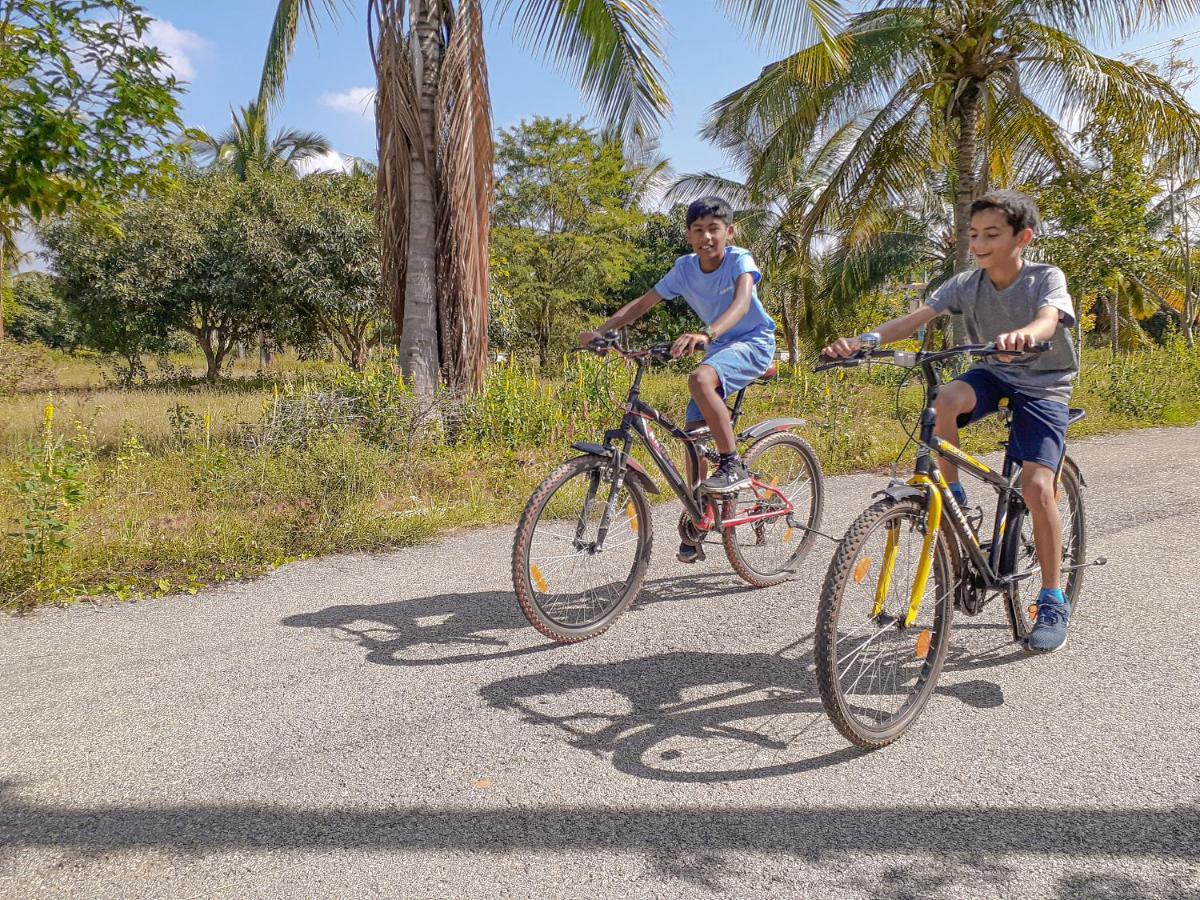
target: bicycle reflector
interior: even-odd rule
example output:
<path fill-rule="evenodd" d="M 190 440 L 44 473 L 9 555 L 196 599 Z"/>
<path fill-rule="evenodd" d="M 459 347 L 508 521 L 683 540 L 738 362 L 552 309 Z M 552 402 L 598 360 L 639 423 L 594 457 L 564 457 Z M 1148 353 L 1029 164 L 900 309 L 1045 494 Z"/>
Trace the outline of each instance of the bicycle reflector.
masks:
<path fill-rule="evenodd" d="M 638 526 L 636 510 L 633 503 L 629 502 L 626 508 L 627 515 L 631 531 L 636 534 L 638 531 Z"/>
<path fill-rule="evenodd" d="M 916 659 L 925 659 L 930 648 L 932 632 L 928 629 L 924 629 L 919 634 L 916 642 L 915 655 Z"/>
<path fill-rule="evenodd" d="M 535 584 L 540 591 L 547 592 L 548 588 L 545 580 L 539 568 L 535 563 L 530 566 L 530 574 Z"/>
<path fill-rule="evenodd" d="M 854 581 L 861 584 L 870 570 L 873 560 L 869 557 L 865 557 L 857 563 L 853 572 Z"/>

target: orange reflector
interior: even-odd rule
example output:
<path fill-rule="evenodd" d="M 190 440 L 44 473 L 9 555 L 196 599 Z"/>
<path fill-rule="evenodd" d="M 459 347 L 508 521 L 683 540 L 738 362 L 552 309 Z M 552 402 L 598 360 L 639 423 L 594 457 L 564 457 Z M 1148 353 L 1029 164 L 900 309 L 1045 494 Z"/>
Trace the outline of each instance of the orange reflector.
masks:
<path fill-rule="evenodd" d="M 853 572 L 853 578 L 856 583 L 862 583 L 871 568 L 872 560 L 870 557 L 864 557 L 856 566 Z"/>
<path fill-rule="evenodd" d="M 779 478 L 780 477 L 776 476 L 771 479 L 770 486 L 773 487 L 777 487 L 779 482 Z"/>
<path fill-rule="evenodd" d="M 634 506 L 632 502 L 629 502 L 626 509 L 631 531 L 634 533 L 638 532 L 637 514 Z"/>
<path fill-rule="evenodd" d="M 793 532 L 793 528 L 789 526 L 786 530 L 782 540 L 786 543 L 789 542 L 792 536 Z"/>
<path fill-rule="evenodd" d="M 1055 495 L 1055 499 L 1056 503 L 1061 502 L 1062 497 L 1062 493 L 1061 488 L 1056 489 Z"/>
<path fill-rule="evenodd" d="M 931 631 L 927 629 L 921 632 L 918 636 L 916 644 L 915 655 L 917 659 L 923 659 L 927 656 L 931 643 Z"/>
<path fill-rule="evenodd" d="M 546 582 L 539 568 L 536 564 L 531 564 L 530 569 L 530 573 L 533 580 L 538 589 L 543 592 L 547 592 L 548 590 Z"/>
<path fill-rule="evenodd" d="M 1027 610 L 1028 617 L 1032 620 L 1036 620 L 1037 616 L 1038 608 L 1036 604 L 1031 604 Z"/>

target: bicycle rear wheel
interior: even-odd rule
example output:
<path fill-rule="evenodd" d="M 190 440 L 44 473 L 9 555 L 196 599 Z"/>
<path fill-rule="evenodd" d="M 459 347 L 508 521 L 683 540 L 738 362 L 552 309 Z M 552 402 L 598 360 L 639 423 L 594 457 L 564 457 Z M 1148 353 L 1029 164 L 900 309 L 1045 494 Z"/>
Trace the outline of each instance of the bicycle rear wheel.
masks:
<path fill-rule="evenodd" d="M 812 547 L 823 513 L 823 476 L 818 458 L 809 444 L 798 435 L 782 432 L 764 437 L 755 442 L 745 454 L 745 463 L 759 481 L 779 491 L 793 506 L 793 512 L 722 530 L 724 547 L 732 567 L 745 581 L 757 587 L 765 587 L 781 583 L 791 578 Z M 786 508 L 777 494 L 758 488 L 746 488 L 723 504 L 722 519 L 781 511 Z"/>
<path fill-rule="evenodd" d="M 1077 609 L 1085 570 L 1082 566 L 1086 556 L 1086 524 L 1084 508 L 1082 478 L 1074 461 L 1067 457 L 1064 463 L 1056 495 L 1057 506 L 1062 524 L 1062 584 L 1064 596 L 1071 605 L 1073 614 Z M 1001 568 L 1016 573 L 1033 573 L 1015 583 L 1012 609 L 1018 638 L 1023 641 L 1029 636 L 1037 617 L 1036 603 L 1039 592 L 1039 568 L 1031 520 L 1028 512 L 1022 512 L 1018 529 L 1013 529 L 1010 546 L 1005 548 L 1005 559 L 1014 561 Z"/>
<path fill-rule="evenodd" d="M 548 476 L 531 497 L 519 521 L 513 549 L 513 583 L 520 607 L 531 624 L 544 635 L 560 643 L 575 643 L 605 632 L 638 594 L 650 559 L 652 532 L 649 504 L 640 486 L 632 479 L 625 480 L 615 497 L 607 532 L 600 544 L 598 530 L 616 485 L 610 480 L 608 460 L 593 456 L 580 456 L 561 465 Z"/>
<path fill-rule="evenodd" d="M 884 499 L 871 506 L 852 524 L 836 550 L 827 573 L 818 611 L 815 644 L 816 675 L 823 706 L 838 731 L 857 746 L 874 750 L 897 740 L 920 714 L 934 690 L 947 653 L 954 598 L 950 544 L 941 538 L 935 544 L 930 574 L 913 623 L 904 625 L 925 537 L 925 507 L 923 501 Z"/>

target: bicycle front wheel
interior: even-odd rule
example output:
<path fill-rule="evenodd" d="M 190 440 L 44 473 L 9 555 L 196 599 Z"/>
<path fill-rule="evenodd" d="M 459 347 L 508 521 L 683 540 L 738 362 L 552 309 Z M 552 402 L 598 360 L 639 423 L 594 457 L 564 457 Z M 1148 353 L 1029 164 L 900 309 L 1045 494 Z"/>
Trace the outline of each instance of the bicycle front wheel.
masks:
<path fill-rule="evenodd" d="M 545 636 L 562 643 L 575 643 L 604 633 L 635 598 L 640 589 L 650 557 L 652 533 L 649 504 L 639 484 L 627 478 L 617 491 L 606 460 L 591 455 L 570 460 L 553 471 L 532 495 L 518 523 L 513 552 L 513 583 L 520 607 L 531 624 Z M 607 509 L 609 513 L 606 534 L 599 533 Z"/>
<path fill-rule="evenodd" d="M 823 509 L 823 478 L 819 460 L 810 445 L 798 435 L 782 432 L 759 439 L 745 453 L 745 462 L 757 480 L 772 489 L 746 488 L 723 504 L 722 518 L 764 516 L 756 521 L 722 530 L 724 547 L 731 566 L 745 581 L 757 587 L 773 586 L 791 578 L 810 550 L 820 527 Z M 793 509 L 785 513 L 784 497 Z"/>
<path fill-rule="evenodd" d="M 816 675 L 822 704 L 837 730 L 855 745 L 873 750 L 898 739 L 920 714 L 934 690 L 947 653 L 954 598 L 952 550 L 943 538 L 935 542 L 928 579 L 912 622 L 906 622 L 911 606 L 911 595 L 923 551 L 926 529 L 925 502 L 914 499 L 899 501 L 888 498 L 875 503 L 852 524 L 836 550 L 827 573 L 818 610 L 815 644 Z"/>

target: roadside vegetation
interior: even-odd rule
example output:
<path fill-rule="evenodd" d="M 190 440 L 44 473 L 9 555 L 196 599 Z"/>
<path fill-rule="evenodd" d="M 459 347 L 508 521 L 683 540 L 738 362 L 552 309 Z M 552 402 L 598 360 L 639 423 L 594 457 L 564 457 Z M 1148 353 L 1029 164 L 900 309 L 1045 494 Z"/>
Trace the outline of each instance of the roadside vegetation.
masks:
<path fill-rule="evenodd" d="M 469 399 L 439 397 L 431 404 L 413 397 L 386 362 L 357 373 L 332 364 L 279 359 L 271 377 L 247 375 L 211 387 L 201 379 L 151 382 L 133 389 L 104 384 L 98 365 L 52 354 L 47 378 L 63 377 L 56 387 L 0 397 L 0 514 L 11 532 L 0 545 L 0 607 L 13 610 L 100 596 L 128 599 L 194 592 L 204 585 L 260 574 L 287 561 L 338 551 L 372 551 L 422 541 L 450 530 L 513 522 L 535 485 L 577 440 L 594 439 L 617 418 L 609 399 L 627 384 L 623 366 L 575 355 L 557 377 L 543 377 L 528 363 L 492 365 L 481 393 Z M 830 473 L 886 467 L 896 459 L 907 439 L 895 416 L 896 370 L 813 375 L 804 367 L 786 367 L 777 382 L 750 392 L 747 422 L 771 415 L 801 415 L 811 423 L 804 431 Z M 1072 433 L 1076 437 L 1144 426 L 1200 422 L 1200 353 L 1173 339 L 1168 345 L 1113 358 L 1107 349 L 1088 349 L 1077 400 L 1090 414 Z M 646 394 L 653 402 L 678 413 L 686 396 L 685 372 L 664 369 L 647 378 Z M 968 430 L 966 447 L 983 452 L 994 447 L 999 431 L 991 426 Z M 910 426 L 920 394 L 909 389 L 900 396 Z M 175 360 L 176 374 L 189 361 L 202 370 L 199 358 Z"/>

